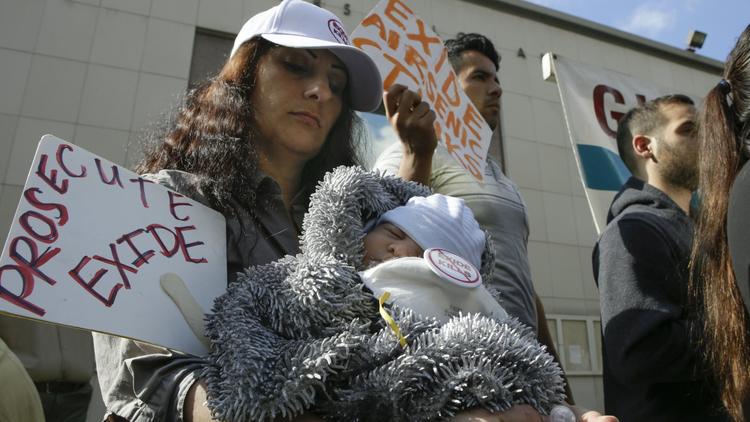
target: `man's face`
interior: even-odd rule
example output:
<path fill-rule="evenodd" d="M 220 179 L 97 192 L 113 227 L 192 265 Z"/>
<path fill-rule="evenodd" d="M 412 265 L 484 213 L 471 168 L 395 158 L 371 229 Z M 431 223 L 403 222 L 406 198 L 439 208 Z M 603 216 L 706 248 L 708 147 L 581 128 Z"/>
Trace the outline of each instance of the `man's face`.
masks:
<path fill-rule="evenodd" d="M 665 181 L 675 186 L 693 191 L 697 188 L 698 180 L 698 174 L 696 124 L 696 110 L 694 106 L 687 104 L 674 103 L 661 106 L 660 110 L 667 120 L 660 136 L 657 136 L 656 148 L 654 154 L 658 163 L 659 172 Z"/>
<path fill-rule="evenodd" d="M 421 257 L 424 251 L 416 242 L 398 227 L 390 223 L 383 223 L 378 226 L 367 234 L 364 238 L 364 244 L 365 252 L 364 263 L 366 269 L 391 259 L 406 257 Z"/>
<path fill-rule="evenodd" d="M 493 131 L 498 125 L 500 116 L 500 99 L 502 92 L 496 73 L 495 66 L 489 58 L 478 51 L 469 50 L 461 53 L 461 59 L 462 63 L 461 68 L 457 70 L 459 80 L 461 87 L 484 118 Z"/>

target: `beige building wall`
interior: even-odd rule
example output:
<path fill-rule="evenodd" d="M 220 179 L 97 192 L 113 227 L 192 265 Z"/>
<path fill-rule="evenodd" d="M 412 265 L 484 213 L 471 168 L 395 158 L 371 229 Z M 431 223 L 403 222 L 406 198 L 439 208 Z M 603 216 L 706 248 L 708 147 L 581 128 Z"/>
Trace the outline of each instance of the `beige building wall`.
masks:
<path fill-rule="evenodd" d="M 542 298 L 566 360 L 573 390 L 579 403 L 599 409 L 603 407 L 600 372 L 597 368 L 598 295 L 591 273 L 590 256 L 595 240 L 594 228 L 566 132 L 556 85 L 542 80 L 541 55 L 549 50 L 568 58 L 660 84 L 700 97 L 717 81 L 721 63 L 517 0 L 415 0 L 409 4 L 445 39 L 461 31 L 489 35 L 502 55 L 500 78 L 504 90 L 502 119 L 506 172 L 519 185 L 528 206 L 531 231 L 529 249 L 534 285 Z M 139 157 L 138 134 L 172 105 L 187 86 L 196 28 L 236 33 L 247 18 L 279 2 L 272 0 L 0 0 L 0 209 L 0 241 L 4 242 L 39 138 L 46 133 L 54 134 L 122 165 L 132 165 Z M 350 32 L 376 2 L 372 0 L 325 0 L 321 5 L 339 15 Z"/>

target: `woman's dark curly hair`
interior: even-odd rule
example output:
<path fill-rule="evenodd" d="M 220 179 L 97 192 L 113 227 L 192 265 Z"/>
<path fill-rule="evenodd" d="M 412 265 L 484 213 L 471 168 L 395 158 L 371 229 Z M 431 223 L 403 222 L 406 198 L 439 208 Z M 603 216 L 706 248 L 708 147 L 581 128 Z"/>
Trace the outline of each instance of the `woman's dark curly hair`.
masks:
<path fill-rule="evenodd" d="M 226 63 L 218 75 L 188 92 L 165 133 L 153 137 L 144 150 L 144 157 L 134 170 L 139 173 L 154 173 L 164 169 L 180 170 L 205 177 L 200 186 L 213 208 L 230 215 L 238 213 L 233 204 L 238 204 L 252 215 L 262 194 L 256 190 L 259 177 L 257 139 L 261 135 L 257 132 L 251 95 L 255 87 L 259 61 L 276 45 L 261 38 L 257 38 L 244 43 Z M 301 187 L 308 195 L 325 173 L 337 166 L 359 164 L 358 152 L 360 136 L 363 132 L 361 120 L 349 106 L 349 87 L 345 90 L 342 110 L 326 141 L 317 155 L 306 163 L 301 178 Z"/>

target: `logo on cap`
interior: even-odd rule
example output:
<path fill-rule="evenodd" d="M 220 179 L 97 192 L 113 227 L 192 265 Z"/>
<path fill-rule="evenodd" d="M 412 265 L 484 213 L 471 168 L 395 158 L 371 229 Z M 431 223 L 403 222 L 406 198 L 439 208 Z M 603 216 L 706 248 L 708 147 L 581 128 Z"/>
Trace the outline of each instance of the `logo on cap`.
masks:
<path fill-rule="evenodd" d="M 443 249 L 435 248 L 430 248 L 424 251 L 423 257 L 432 271 L 443 279 L 452 283 L 463 287 L 472 288 L 479 286 L 482 281 L 481 275 L 477 269 L 469 262 L 461 257 Z"/>
<path fill-rule="evenodd" d="M 336 40 L 340 43 L 349 45 L 349 41 L 346 33 L 340 21 L 331 18 L 328 22 L 328 26 L 331 33 Z"/>

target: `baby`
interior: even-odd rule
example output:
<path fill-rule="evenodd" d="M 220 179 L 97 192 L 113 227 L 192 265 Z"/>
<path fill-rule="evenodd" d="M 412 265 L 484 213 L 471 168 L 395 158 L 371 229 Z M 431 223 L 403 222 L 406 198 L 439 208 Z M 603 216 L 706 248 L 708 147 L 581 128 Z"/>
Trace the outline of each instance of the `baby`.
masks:
<path fill-rule="evenodd" d="M 379 298 L 388 291 L 390 299 L 385 301 L 412 310 L 418 314 L 445 321 L 461 313 L 478 313 L 498 319 L 506 319 L 507 313 L 483 285 L 479 270 L 482 256 L 486 246 L 486 236 L 463 199 L 437 194 L 424 197 L 412 197 L 404 205 L 388 211 L 365 226 L 365 231 L 369 231 L 364 238 L 364 265 L 367 270 L 359 273 L 364 284 Z"/>
<path fill-rule="evenodd" d="M 207 384 L 208 404 L 216 419 L 236 422 L 273 420 L 311 412 L 328 420 L 351 420 L 428 421 L 445 419 L 463 410 L 480 406 L 489 411 L 504 410 L 515 404 L 528 404 L 545 414 L 564 399 L 561 370 L 527 327 L 507 315 L 480 281 L 491 275 L 493 259 L 484 234 L 461 199 L 431 194 L 424 186 L 352 167 L 341 167 L 326 176 L 312 195 L 302 228 L 300 253 L 245 270 L 216 302 L 207 318 L 206 334 L 212 346 L 201 378 Z"/>
<path fill-rule="evenodd" d="M 409 199 L 406 204 L 385 212 L 379 219 L 371 221 L 364 229 L 368 232 L 364 239 L 365 254 L 364 261 L 365 266 L 371 266 L 394 258 L 407 257 L 421 257 L 426 248 L 440 248 L 458 255 L 467 260 L 476 268 L 481 267 L 481 257 L 486 245 L 486 234 L 481 230 L 470 209 L 465 205 L 464 200 L 440 194 L 433 194 L 426 197 L 415 196 Z M 368 231 L 369 226 L 373 227 Z"/>

